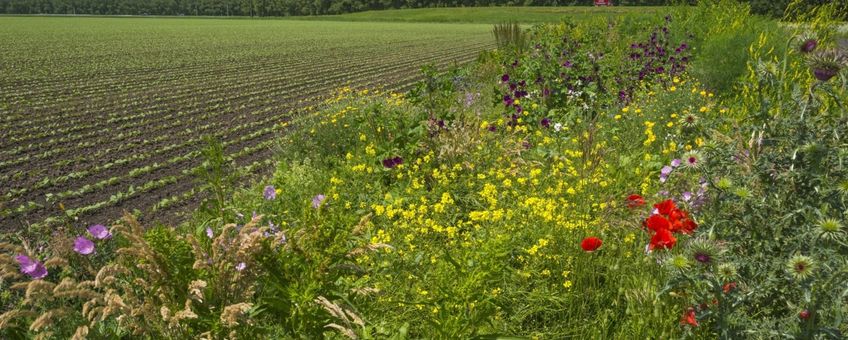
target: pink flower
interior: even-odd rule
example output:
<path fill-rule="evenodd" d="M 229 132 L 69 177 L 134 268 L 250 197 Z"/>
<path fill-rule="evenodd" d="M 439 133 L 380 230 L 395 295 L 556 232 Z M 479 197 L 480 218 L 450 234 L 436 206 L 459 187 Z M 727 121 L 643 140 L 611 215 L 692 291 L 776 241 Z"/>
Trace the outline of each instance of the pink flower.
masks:
<path fill-rule="evenodd" d="M 95 248 L 95 244 L 90 240 L 82 236 L 80 236 L 75 239 L 74 244 L 74 251 L 80 254 L 85 255 L 89 255 L 93 253 Z"/>
<path fill-rule="evenodd" d="M 312 198 L 312 207 L 316 209 L 320 207 L 324 201 L 326 197 L 322 194 L 318 194 Z"/>
<path fill-rule="evenodd" d="M 89 227 L 88 228 L 88 232 L 95 238 L 101 240 L 110 239 L 112 236 L 111 232 L 105 226 L 98 224 L 97 225 L 93 225 Z"/>
<path fill-rule="evenodd" d="M 20 254 L 15 257 L 20 266 L 20 271 L 24 274 L 28 275 L 33 279 L 40 279 L 46 277 L 48 273 L 45 266 L 41 262 L 34 260 L 27 256 L 22 254 Z"/>

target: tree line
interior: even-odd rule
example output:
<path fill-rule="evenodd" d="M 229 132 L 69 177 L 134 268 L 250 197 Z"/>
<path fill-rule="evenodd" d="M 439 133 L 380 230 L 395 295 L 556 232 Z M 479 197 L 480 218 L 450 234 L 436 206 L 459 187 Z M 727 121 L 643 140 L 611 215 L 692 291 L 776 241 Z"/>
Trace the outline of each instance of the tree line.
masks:
<path fill-rule="evenodd" d="M 98 15 L 166 15 L 207 16 L 280 16 L 335 14 L 384 9 L 443 7 L 504 6 L 555 6 L 592 5 L 594 0 L 0 0 L 0 14 L 75 14 Z M 791 0 L 739 0 L 751 3 L 753 11 L 757 13 L 779 16 Z M 614 5 L 631 6 L 665 5 L 676 0 L 613 0 Z M 844 0 L 804 0 L 811 5 Z"/>

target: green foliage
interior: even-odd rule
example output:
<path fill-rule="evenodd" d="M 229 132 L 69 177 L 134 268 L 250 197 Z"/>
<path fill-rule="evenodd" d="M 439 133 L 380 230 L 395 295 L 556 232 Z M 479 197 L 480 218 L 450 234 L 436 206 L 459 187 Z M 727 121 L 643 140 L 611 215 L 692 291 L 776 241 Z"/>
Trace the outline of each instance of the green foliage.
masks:
<path fill-rule="evenodd" d="M 499 49 L 514 49 L 516 52 L 521 53 L 526 49 L 527 41 L 524 30 L 520 26 L 518 23 L 503 23 L 495 25 L 492 31 Z"/>
<path fill-rule="evenodd" d="M 195 170 L 194 174 L 200 185 L 200 189 L 207 195 L 202 204 L 204 210 L 219 219 L 220 223 L 224 224 L 231 221 L 230 214 L 226 211 L 229 199 L 237 181 L 239 176 L 234 160 L 226 154 L 222 142 L 211 137 L 205 137 L 206 147 L 201 150 L 203 161 L 201 165 Z"/>
<path fill-rule="evenodd" d="M 475 66 L 443 72 L 425 67 L 423 80 L 410 94 L 342 88 L 318 106 L 282 123 L 274 175 L 245 188 L 238 188 L 222 144 L 209 140 L 200 175 L 210 196 L 207 208 L 176 230 L 160 227 L 146 230 L 130 216 L 115 229 L 117 246 L 103 247 L 100 257 L 79 257 L 68 250 L 67 236 L 48 248 L 50 275 L 35 281 L 20 273 L 13 254 L 42 255 L 28 247 L 2 244 L 0 271 L 27 293 L 0 297 L 17 305 L 0 320 L 20 315 L 18 324 L 2 327 L 4 336 L 16 336 L 25 323 L 34 335 L 69 337 L 76 332 L 104 338 L 143 336 L 167 338 L 207 337 L 278 338 L 492 338 L 525 336 L 543 338 L 841 338 L 846 331 L 848 266 L 845 221 L 848 210 L 848 167 L 845 55 L 830 24 L 832 17 L 816 17 L 802 30 L 821 39 L 815 53 L 803 54 L 780 34 L 732 37 L 745 29 L 772 25 L 748 16 L 747 7 L 722 0 L 696 7 L 691 14 L 624 19 L 603 18 L 538 26 L 526 32 L 528 50 L 499 50 L 486 53 Z M 644 221 L 655 216 L 653 203 L 668 200 L 678 206 L 666 228 L 676 228 L 673 243 L 658 247 L 656 227 Z M 704 71 L 720 46 L 749 44 L 726 65 L 733 70 Z M 838 72 L 831 80 L 814 80 L 807 60 L 827 57 Z M 695 74 L 723 92 L 717 96 L 685 72 L 689 38 L 696 48 L 691 57 L 703 63 Z M 63 313 L 63 322 L 36 323 L 42 313 Z M 727 92 L 733 82 L 718 84 L 718 77 L 741 79 L 735 96 Z M 580 241 L 589 236 L 604 240 L 600 248 L 589 249 Z M 734 61 L 746 60 L 742 79 Z"/>
<path fill-rule="evenodd" d="M 156 226 L 145 231 L 144 238 L 154 252 L 168 255 L 157 259 L 162 262 L 156 265 L 164 270 L 163 274 L 172 285 L 176 287 L 187 287 L 190 282 L 197 278 L 197 274 L 193 271 L 192 266 L 195 260 L 190 244 L 182 238 L 178 232 L 172 228 L 161 226 Z M 186 291 L 179 289 L 174 292 L 178 294 L 173 299 L 178 301 L 186 298 Z"/>
<path fill-rule="evenodd" d="M 735 339 L 743 334 L 756 337 L 825 338 L 842 338 L 848 329 L 845 322 L 848 295 L 844 289 L 848 276 L 848 249 L 843 226 L 848 208 L 844 183 L 848 183 L 848 171 L 845 167 L 846 101 L 848 97 L 844 75 L 826 81 L 816 80 L 804 60 L 814 58 L 813 53 L 801 51 L 799 38 L 807 35 L 828 36 L 821 32 L 804 32 L 808 27 L 803 27 L 789 39 L 761 34 L 749 49 L 751 56 L 739 96 L 731 102 L 730 110 L 738 114 L 711 119 L 713 142 L 706 149 L 707 164 L 699 175 L 709 183 L 710 198 L 700 214 L 706 223 L 700 236 L 715 244 L 724 255 L 715 261 L 723 265 L 677 272 L 669 287 L 685 293 L 683 299 L 696 306 L 702 327 L 700 334 Z M 822 42 L 816 48 L 836 55 L 848 53 L 832 43 Z M 689 251 L 695 248 L 695 243 L 686 246 Z M 829 16 L 814 19 L 828 21 Z M 728 124 L 731 128 L 717 128 Z"/>

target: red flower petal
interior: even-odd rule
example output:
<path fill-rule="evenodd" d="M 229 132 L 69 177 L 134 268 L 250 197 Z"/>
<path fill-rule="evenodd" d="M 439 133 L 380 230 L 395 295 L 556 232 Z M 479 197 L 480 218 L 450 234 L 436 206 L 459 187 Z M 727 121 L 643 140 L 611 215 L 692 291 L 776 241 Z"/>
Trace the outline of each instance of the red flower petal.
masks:
<path fill-rule="evenodd" d="M 674 202 L 670 199 L 669 199 L 654 205 L 655 208 L 658 209 L 659 213 L 666 216 L 670 215 L 672 211 L 677 209 L 677 208 Z"/>
<path fill-rule="evenodd" d="M 676 239 L 668 229 L 659 229 L 652 237 L 649 245 L 649 249 L 672 249 L 676 243 Z"/>
<path fill-rule="evenodd" d="M 602 240 L 596 237 L 586 237 L 581 243 L 581 247 L 584 251 L 588 252 L 592 252 L 598 249 L 602 244 Z"/>
<path fill-rule="evenodd" d="M 645 204 L 645 201 L 643 197 L 637 194 L 632 194 L 627 197 L 627 204 L 628 208 L 635 208 L 641 206 Z"/>
<path fill-rule="evenodd" d="M 697 319 L 696 320 L 695 309 L 691 307 L 684 311 L 684 312 L 680 322 L 682 326 L 683 325 L 690 325 L 694 327 L 696 327 L 699 325 Z"/>
<path fill-rule="evenodd" d="M 644 225 L 649 229 L 657 233 L 659 230 L 669 230 L 672 226 L 668 219 L 660 215 L 653 215 L 646 219 Z"/>

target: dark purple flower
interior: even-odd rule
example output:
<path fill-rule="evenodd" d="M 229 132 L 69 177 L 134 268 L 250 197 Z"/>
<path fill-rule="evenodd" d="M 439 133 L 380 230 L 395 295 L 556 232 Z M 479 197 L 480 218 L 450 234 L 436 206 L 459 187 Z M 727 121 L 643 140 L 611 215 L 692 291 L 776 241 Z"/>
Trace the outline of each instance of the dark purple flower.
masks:
<path fill-rule="evenodd" d="M 492 132 L 496 132 L 497 130 L 497 126 L 493 124 L 489 124 L 487 128 L 488 131 Z"/>
<path fill-rule="evenodd" d="M 517 59 L 510 65 L 513 67 L 517 67 L 519 65 L 519 61 Z"/>
<path fill-rule="evenodd" d="M 813 70 L 813 71 L 815 78 L 823 82 L 830 80 L 832 78 L 838 74 L 838 70 L 833 69 L 817 68 Z"/>
<path fill-rule="evenodd" d="M 95 238 L 101 240 L 108 239 L 112 237 L 112 234 L 105 226 L 98 224 L 97 225 L 93 225 L 87 228 L 88 232 Z"/>
<path fill-rule="evenodd" d="M 503 100 L 504 105 L 508 107 L 509 106 L 513 105 L 514 101 L 510 95 L 504 95 Z"/>
<path fill-rule="evenodd" d="M 507 74 L 503 74 L 501 77 L 501 81 L 505 83 L 509 81 L 510 80 L 510 76 Z"/>
<path fill-rule="evenodd" d="M 80 236 L 75 239 L 73 248 L 75 252 L 84 255 L 89 255 L 94 252 L 95 244 L 90 240 L 82 236 Z"/>
<path fill-rule="evenodd" d="M 322 194 L 318 194 L 312 198 L 312 207 L 316 209 L 318 209 L 323 203 L 326 197 Z"/>
<path fill-rule="evenodd" d="M 572 62 L 570 60 L 566 60 L 565 63 L 562 64 L 563 67 L 570 68 L 573 66 Z"/>
<path fill-rule="evenodd" d="M 403 164 L 403 160 L 401 157 L 397 156 L 396 157 L 392 157 L 384 159 L 382 162 L 383 166 L 390 169 L 394 168 L 398 165 Z"/>
<path fill-rule="evenodd" d="M 802 43 L 800 47 L 800 51 L 803 53 L 809 53 L 813 51 L 814 51 L 818 44 L 817 40 L 813 39 L 807 39 Z"/>
<path fill-rule="evenodd" d="M 517 113 L 519 114 L 523 112 L 523 109 L 521 105 L 515 105 L 516 114 Z"/>
<path fill-rule="evenodd" d="M 269 185 L 264 188 L 263 195 L 265 200 L 274 200 L 276 197 L 276 190 L 274 186 L 270 185 Z"/>
<path fill-rule="evenodd" d="M 45 277 L 48 273 L 45 266 L 40 261 L 34 260 L 27 256 L 22 254 L 18 254 L 15 258 L 19 264 L 21 272 L 29 276 L 33 279 L 41 279 Z"/>
<path fill-rule="evenodd" d="M 543 118 L 540 123 L 543 127 L 547 128 L 550 127 L 550 120 L 547 118 Z"/>

